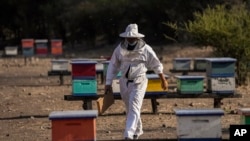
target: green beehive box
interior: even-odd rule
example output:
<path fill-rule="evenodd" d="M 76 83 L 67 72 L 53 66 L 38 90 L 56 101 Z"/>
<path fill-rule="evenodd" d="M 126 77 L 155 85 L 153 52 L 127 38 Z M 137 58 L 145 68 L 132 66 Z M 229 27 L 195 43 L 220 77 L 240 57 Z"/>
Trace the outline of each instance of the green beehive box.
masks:
<path fill-rule="evenodd" d="M 93 95 L 97 95 L 97 80 L 95 79 L 83 79 L 85 80 L 74 79 L 72 83 L 72 94 L 75 96 L 84 96 Z"/>
<path fill-rule="evenodd" d="M 246 125 L 250 125 L 250 108 L 240 108 L 242 109 L 238 109 L 237 113 L 240 114 L 241 118 L 240 116 L 240 123 Z"/>
<path fill-rule="evenodd" d="M 176 76 L 177 80 L 177 92 L 181 94 L 202 94 L 204 90 L 203 88 L 204 82 L 204 76 Z"/>

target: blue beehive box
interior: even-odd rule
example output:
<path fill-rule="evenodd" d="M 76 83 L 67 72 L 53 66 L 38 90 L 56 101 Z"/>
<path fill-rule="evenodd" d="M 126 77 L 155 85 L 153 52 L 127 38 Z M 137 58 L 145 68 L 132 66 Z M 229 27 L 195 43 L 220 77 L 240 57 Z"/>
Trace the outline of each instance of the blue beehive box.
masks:
<path fill-rule="evenodd" d="M 224 77 L 230 76 L 234 76 L 235 74 L 235 67 L 236 59 L 227 57 L 222 57 L 220 58 L 209 58 L 205 59 L 207 60 L 206 70 L 207 76 L 214 77 L 221 76 L 219 77 L 226 76 Z"/>
<path fill-rule="evenodd" d="M 22 54 L 25 56 L 33 56 L 34 54 L 34 48 L 23 48 L 22 50 Z"/>
<path fill-rule="evenodd" d="M 190 58 L 174 58 L 173 61 L 173 70 L 181 71 L 184 70 L 190 70 L 191 68 L 191 63 L 192 59 Z"/>
<path fill-rule="evenodd" d="M 97 80 L 95 79 L 73 79 L 72 82 L 72 94 L 75 96 L 86 96 L 97 95 Z"/>
<path fill-rule="evenodd" d="M 203 84 L 204 86 L 204 76 L 195 76 L 179 75 L 181 76 L 176 76 L 177 80 L 177 92 L 181 94 L 202 94 L 204 91 Z"/>
<path fill-rule="evenodd" d="M 175 109 L 176 116 L 177 122 L 177 135 L 178 141 L 221 141 L 222 137 L 221 118 L 222 115 L 224 115 L 224 111 L 222 109 L 216 108 L 214 109 Z"/>

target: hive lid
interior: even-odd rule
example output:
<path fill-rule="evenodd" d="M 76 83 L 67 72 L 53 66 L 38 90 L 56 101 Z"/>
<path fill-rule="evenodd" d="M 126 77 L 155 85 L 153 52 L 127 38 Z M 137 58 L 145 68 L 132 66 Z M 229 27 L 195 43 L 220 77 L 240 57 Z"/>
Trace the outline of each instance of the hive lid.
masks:
<path fill-rule="evenodd" d="M 235 58 L 225 57 L 221 57 L 217 58 L 206 58 L 207 61 L 214 62 L 234 62 L 237 60 Z"/>
<path fill-rule="evenodd" d="M 97 117 L 98 113 L 97 110 L 79 110 L 75 111 L 54 111 L 49 114 L 49 119 L 70 119 L 74 118 L 72 119 L 83 118 L 93 118 Z"/>
<path fill-rule="evenodd" d="M 207 58 L 194 58 L 194 60 L 201 61 L 206 61 Z"/>
<path fill-rule="evenodd" d="M 36 38 L 35 43 L 47 43 L 49 41 L 46 39 L 37 39 Z"/>
<path fill-rule="evenodd" d="M 240 108 L 242 109 L 238 109 L 237 112 L 238 114 L 245 115 L 250 115 L 250 108 Z"/>
<path fill-rule="evenodd" d="M 158 74 L 148 74 L 146 75 L 148 79 L 158 79 L 159 78 Z M 164 73 L 165 78 L 168 78 L 169 76 L 165 74 Z"/>
<path fill-rule="evenodd" d="M 81 59 L 72 59 L 71 62 L 71 64 L 97 64 L 97 61 L 93 61 Z"/>
<path fill-rule="evenodd" d="M 203 79 L 206 77 L 204 76 L 198 76 L 184 75 L 176 75 L 175 77 L 179 79 Z"/>
<path fill-rule="evenodd" d="M 68 62 L 68 60 L 64 59 L 55 59 L 51 60 L 51 62 Z"/>
<path fill-rule="evenodd" d="M 197 117 L 197 115 L 201 116 L 210 115 L 224 115 L 224 111 L 222 109 L 218 108 L 213 108 L 215 109 L 176 109 L 174 110 L 177 116 L 192 116 L 196 115 Z"/>
<path fill-rule="evenodd" d="M 172 60 L 183 61 L 189 61 L 193 59 L 191 58 L 175 58 Z"/>

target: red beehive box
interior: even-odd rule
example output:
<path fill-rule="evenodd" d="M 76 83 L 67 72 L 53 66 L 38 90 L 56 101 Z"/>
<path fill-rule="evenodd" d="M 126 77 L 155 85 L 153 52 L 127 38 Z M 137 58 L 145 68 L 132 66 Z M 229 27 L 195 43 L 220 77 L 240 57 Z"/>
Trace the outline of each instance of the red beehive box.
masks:
<path fill-rule="evenodd" d="M 80 110 L 78 111 L 55 111 L 51 113 L 50 112 L 49 118 L 52 122 L 52 141 L 81 141 L 96 141 L 96 118 L 98 113 L 97 110 L 89 110 L 83 111 L 85 110 Z"/>
<path fill-rule="evenodd" d="M 34 39 L 23 39 L 21 40 L 22 44 L 22 48 L 33 48 L 34 46 Z"/>
<path fill-rule="evenodd" d="M 36 54 L 40 55 L 44 55 L 48 53 L 48 49 L 46 48 L 36 48 Z"/>
<path fill-rule="evenodd" d="M 71 61 L 72 71 L 72 77 L 95 77 L 96 75 L 96 67 L 95 67 L 97 63 L 96 61 L 92 61 L 80 60 L 73 60 Z"/>

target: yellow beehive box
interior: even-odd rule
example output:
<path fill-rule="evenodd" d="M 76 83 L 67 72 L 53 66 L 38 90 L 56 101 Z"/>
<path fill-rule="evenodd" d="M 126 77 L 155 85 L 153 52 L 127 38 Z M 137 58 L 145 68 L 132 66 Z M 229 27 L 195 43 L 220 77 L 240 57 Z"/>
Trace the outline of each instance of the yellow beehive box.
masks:
<path fill-rule="evenodd" d="M 158 75 L 156 74 L 147 74 L 148 81 L 148 85 L 146 91 L 146 93 L 158 93 L 163 92 L 161 93 L 166 93 L 167 90 L 168 92 L 168 89 L 164 91 L 161 86 L 161 81 Z M 166 80 L 168 77 L 166 74 L 165 76 Z"/>

